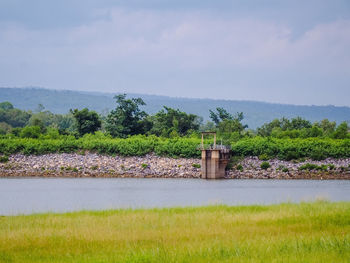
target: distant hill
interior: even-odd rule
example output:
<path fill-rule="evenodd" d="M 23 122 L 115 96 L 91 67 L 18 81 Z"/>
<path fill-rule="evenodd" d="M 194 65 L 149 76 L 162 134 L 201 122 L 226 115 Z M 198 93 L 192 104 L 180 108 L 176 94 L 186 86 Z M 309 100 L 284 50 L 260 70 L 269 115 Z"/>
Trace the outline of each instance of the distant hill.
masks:
<path fill-rule="evenodd" d="M 327 118 L 338 123 L 350 120 L 350 107 L 322 106 L 307 106 L 280 104 L 251 101 L 225 100 L 202 99 L 188 98 L 177 98 L 153 95 L 135 94 L 127 94 L 131 97 L 141 97 L 147 104 L 144 108 L 145 111 L 152 114 L 160 110 L 163 105 L 174 108 L 178 108 L 183 111 L 201 116 L 205 120 L 209 120 L 209 109 L 214 109 L 217 107 L 223 107 L 232 113 L 243 112 L 245 117 L 244 123 L 253 129 L 276 118 L 286 117 L 289 118 L 300 116 L 311 121 L 315 121 Z M 43 104 L 47 110 L 57 113 L 67 113 L 70 109 L 87 107 L 101 113 L 115 108 L 114 94 L 110 93 L 87 92 L 64 90 L 54 90 L 38 88 L 0 88 L 0 102 L 6 101 L 10 101 L 15 107 L 26 110 L 35 110 L 39 104 Z"/>

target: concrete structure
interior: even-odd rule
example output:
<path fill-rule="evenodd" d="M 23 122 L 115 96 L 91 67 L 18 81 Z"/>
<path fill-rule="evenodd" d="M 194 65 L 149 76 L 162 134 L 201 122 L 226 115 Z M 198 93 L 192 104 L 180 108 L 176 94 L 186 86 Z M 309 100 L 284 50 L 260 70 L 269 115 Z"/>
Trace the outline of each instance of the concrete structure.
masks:
<path fill-rule="evenodd" d="M 201 164 L 202 171 L 201 178 L 206 179 L 217 179 L 224 178 L 225 174 L 225 169 L 230 159 L 231 155 L 231 151 L 228 146 L 220 145 L 216 144 L 216 132 L 202 132 L 202 140 L 200 148 L 201 152 L 202 166 Z M 204 145 L 204 135 L 209 134 L 214 135 L 214 143 L 211 145 Z"/>

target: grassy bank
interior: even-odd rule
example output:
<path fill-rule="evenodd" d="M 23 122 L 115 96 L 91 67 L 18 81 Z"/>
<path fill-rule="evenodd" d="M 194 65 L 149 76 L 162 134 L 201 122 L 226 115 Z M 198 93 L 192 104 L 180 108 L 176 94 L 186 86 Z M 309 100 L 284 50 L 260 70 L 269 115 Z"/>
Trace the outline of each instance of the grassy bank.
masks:
<path fill-rule="evenodd" d="M 82 212 L 62 214 L 45 214 L 25 216 L 0 217 L 0 262 L 318 262 L 350 262 L 350 203 L 339 203 L 317 202 L 315 203 L 287 204 L 264 206 L 240 206 L 236 207 L 218 206 L 195 208 L 180 208 L 145 210 L 124 210 L 93 212 Z"/>

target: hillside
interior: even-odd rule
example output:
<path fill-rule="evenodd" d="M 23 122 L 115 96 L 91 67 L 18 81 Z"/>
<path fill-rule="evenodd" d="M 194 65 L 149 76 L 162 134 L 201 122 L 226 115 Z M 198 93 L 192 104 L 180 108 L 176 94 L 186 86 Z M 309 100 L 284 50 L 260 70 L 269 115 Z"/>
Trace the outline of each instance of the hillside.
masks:
<path fill-rule="evenodd" d="M 346 121 L 350 120 L 350 107 L 322 106 L 307 106 L 279 104 L 251 101 L 225 100 L 202 99 L 188 98 L 177 98 L 153 95 L 135 94 L 128 94 L 132 97 L 140 97 L 146 102 L 145 111 L 152 114 L 158 111 L 165 105 L 174 108 L 178 108 L 183 111 L 201 116 L 205 120 L 209 120 L 209 109 L 214 109 L 217 107 L 222 107 L 233 113 L 242 111 L 245 117 L 244 121 L 250 128 L 254 129 L 259 126 L 276 118 L 286 117 L 288 118 L 300 116 L 311 121 L 315 121 L 327 118 L 338 123 L 345 120 Z M 113 99 L 114 94 L 110 93 L 87 92 L 63 90 L 63 91 L 38 88 L 0 88 L 0 102 L 5 101 L 10 101 L 17 108 L 28 110 L 35 110 L 39 104 L 43 104 L 47 110 L 57 113 L 66 113 L 72 108 L 82 108 L 87 107 L 101 113 L 111 110 L 115 107 L 115 103 Z"/>

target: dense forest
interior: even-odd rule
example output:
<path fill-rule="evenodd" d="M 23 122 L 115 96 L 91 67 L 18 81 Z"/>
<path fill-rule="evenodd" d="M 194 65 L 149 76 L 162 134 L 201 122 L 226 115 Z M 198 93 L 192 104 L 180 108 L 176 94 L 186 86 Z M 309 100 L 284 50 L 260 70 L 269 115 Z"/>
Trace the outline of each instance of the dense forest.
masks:
<path fill-rule="evenodd" d="M 287 160 L 306 158 L 321 160 L 328 157 L 339 158 L 350 157 L 350 139 L 349 126 L 347 122 L 337 123 L 326 119 L 314 123 L 300 117 L 275 119 L 254 130 L 249 128 L 244 122 L 244 112 L 232 113 L 221 107 L 209 110 L 209 121 L 205 121 L 199 116 L 165 106 L 155 114 L 147 114 L 142 108 L 146 103 L 140 98 L 130 98 L 123 94 L 114 96 L 115 108 L 104 115 L 99 114 L 95 111 L 86 108 L 80 109 L 72 109 L 66 114 L 56 114 L 46 110 L 40 103 L 33 112 L 17 109 L 9 102 L 0 102 L 0 153 L 5 156 L 13 153 L 36 154 L 55 152 L 80 152 L 86 150 L 107 154 L 134 155 L 142 155 L 153 152 L 159 155 L 165 155 L 175 157 L 199 157 L 198 147 L 202 131 L 215 131 L 218 135 L 219 143 L 231 146 L 235 156 L 258 156 L 263 159 L 276 158 Z M 208 137 L 205 143 L 210 143 Z"/>

